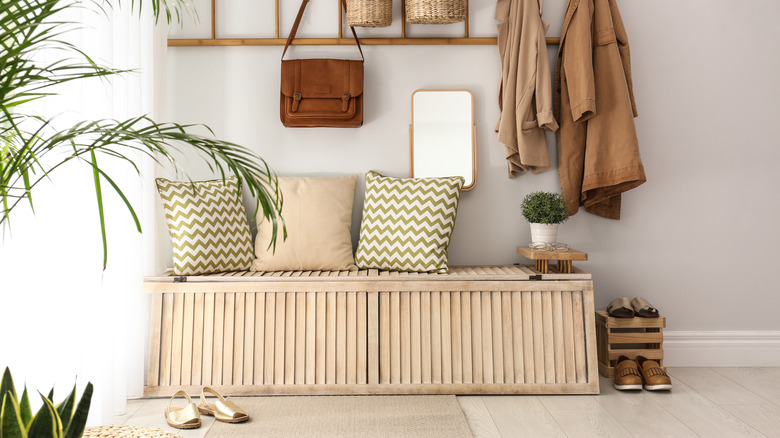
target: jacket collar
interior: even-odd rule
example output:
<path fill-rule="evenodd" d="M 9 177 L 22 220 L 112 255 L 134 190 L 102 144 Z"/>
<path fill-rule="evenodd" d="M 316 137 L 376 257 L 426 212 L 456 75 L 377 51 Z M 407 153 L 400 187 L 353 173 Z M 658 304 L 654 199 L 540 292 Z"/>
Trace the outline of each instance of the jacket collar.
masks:
<path fill-rule="evenodd" d="M 567 6 L 565 15 L 563 25 L 559 46 L 559 57 L 560 55 L 560 50 L 563 46 L 566 35 L 571 21 L 575 11 L 579 7 L 580 0 L 569 0 Z"/>

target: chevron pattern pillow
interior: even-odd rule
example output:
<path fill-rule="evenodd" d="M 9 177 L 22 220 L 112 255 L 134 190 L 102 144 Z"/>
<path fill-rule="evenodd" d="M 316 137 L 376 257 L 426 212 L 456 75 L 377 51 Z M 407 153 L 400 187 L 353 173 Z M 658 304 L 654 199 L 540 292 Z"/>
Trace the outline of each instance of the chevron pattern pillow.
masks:
<path fill-rule="evenodd" d="M 249 269 L 253 260 L 252 238 L 244 207 L 240 198 L 239 188 L 235 176 L 223 180 L 217 180 L 194 182 L 177 182 L 160 178 L 156 180 L 158 190 L 163 201 L 173 248 L 174 275 L 193 275 Z"/>
<path fill-rule="evenodd" d="M 355 258 L 356 263 L 360 269 L 375 269 L 417 272 L 448 272 L 448 248 L 455 223 L 460 192 L 465 180 L 461 177 L 429 178 L 391 178 L 371 171 L 366 174 L 366 189 L 359 243 Z"/>

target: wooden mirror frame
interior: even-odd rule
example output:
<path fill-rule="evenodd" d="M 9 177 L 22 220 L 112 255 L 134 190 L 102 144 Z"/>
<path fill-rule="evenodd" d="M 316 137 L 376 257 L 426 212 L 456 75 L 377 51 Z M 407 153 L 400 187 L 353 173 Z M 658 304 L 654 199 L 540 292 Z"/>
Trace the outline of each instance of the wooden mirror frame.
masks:
<path fill-rule="evenodd" d="M 415 178 L 414 147 L 414 97 L 419 92 L 449 92 L 456 91 L 469 93 L 471 104 L 470 112 L 471 126 L 471 183 L 463 186 L 462 190 L 465 191 L 472 189 L 475 185 L 477 181 L 476 137 L 476 125 L 474 119 L 474 96 L 470 89 L 419 89 L 412 92 L 411 107 L 411 123 L 409 128 L 410 132 L 410 176 Z M 423 177 L 454 176 L 452 175 L 426 175 Z M 462 175 L 465 179 L 467 175 Z"/>

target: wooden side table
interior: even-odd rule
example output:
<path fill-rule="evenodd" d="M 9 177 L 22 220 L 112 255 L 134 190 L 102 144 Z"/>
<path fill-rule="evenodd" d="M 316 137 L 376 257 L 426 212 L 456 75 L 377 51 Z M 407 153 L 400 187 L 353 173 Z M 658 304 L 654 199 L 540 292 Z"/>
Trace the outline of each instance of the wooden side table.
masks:
<path fill-rule="evenodd" d="M 588 256 L 587 253 L 573 249 L 566 251 L 542 251 L 534 250 L 526 246 L 519 246 L 516 251 L 521 255 L 536 262 L 536 270 L 544 274 L 549 273 L 549 261 L 553 260 L 557 261 L 559 273 L 573 273 L 572 261 L 586 261 Z"/>

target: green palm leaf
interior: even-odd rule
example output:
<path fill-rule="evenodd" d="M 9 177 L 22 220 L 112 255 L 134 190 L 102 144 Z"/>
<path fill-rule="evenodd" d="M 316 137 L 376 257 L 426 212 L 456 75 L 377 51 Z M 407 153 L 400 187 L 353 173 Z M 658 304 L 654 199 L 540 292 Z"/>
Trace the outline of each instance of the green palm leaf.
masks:
<path fill-rule="evenodd" d="M 209 129 L 209 135 L 195 134 L 202 126 L 171 123 L 157 123 L 144 115 L 121 121 L 113 120 L 82 121 L 67 129 L 55 129 L 56 120 L 25 114 L 25 103 L 57 93 L 55 86 L 75 80 L 121 74 L 123 71 L 100 66 L 81 50 L 62 39 L 62 35 L 76 28 L 77 24 L 57 20 L 58 14 L 67 9 L 88 7 L 63 0 L 10 0 L 0 3 L 0 133 L 2 137 L 0 153 L 0 225 L 9 226 L 12 211 L 25 199 L 32 207 L 34 189 L 41 181 L 51 179 L 70 163 L 86 163 L 91 168 L 99 214 L 105 265 L 108 253 L 108 241 L 105 227 L 104 196 L 111 193 L 119 197 L 133 218 L 137 229 L 142 230 L 134 209 L 121 189 L 100 164 L 111 158 L 127 165 L 139 173 L 136 161 L 139 156 L 147 156 L 161 164 L 168 164 L 179 171 L 174 155 L 185 150 L 194 150 L 200 154 L 213 172 L 220 174 L 223 179 L 233 173 L 256 200 L 254 216 L 260 215 L 272 223 L 273 232 L 269 247 L 275 248 L 279 230 L 286 239 L 286 232 L 281 215 L 282 199 L 276 176 L 264 160 L 245 147 L 215 138 Z M 181 18 L 182 12 L 187 11 L 187 0 L 129 0 L 129 7 L 138 14 L 150 8 L 156 19 L 164 16 L 168 22 Z M 41 64 L 33 61 L 35 52 L 53 48 L 69 54 L 64 60 Z M 88 5 L 107 6 L 102 1 L 96 1 Z"/>

